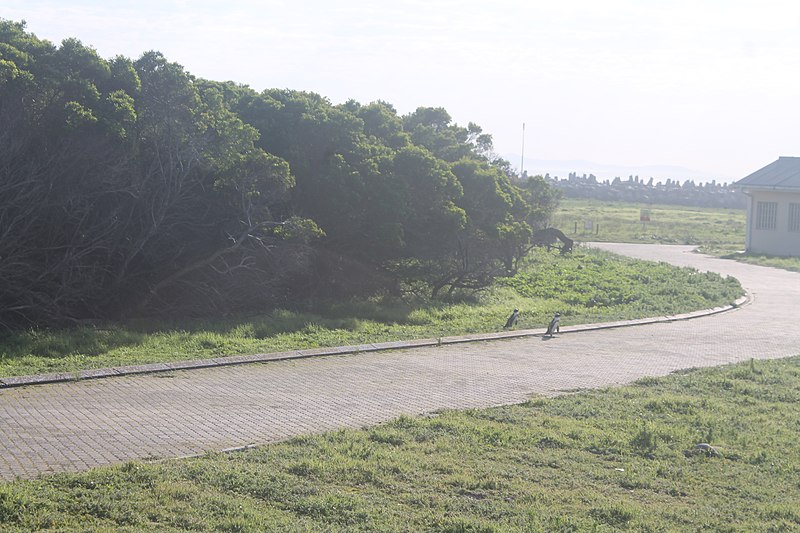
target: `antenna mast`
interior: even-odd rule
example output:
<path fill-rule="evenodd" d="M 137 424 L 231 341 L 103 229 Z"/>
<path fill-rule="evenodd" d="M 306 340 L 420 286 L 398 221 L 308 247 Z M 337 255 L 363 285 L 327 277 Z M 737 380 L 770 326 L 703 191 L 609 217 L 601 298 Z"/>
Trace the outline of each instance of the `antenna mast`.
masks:
<path fill-rule="evenodd" d="M 520 178 L 524 177 L 523 176 L 524 161 L 525 139 L 525 124 L 523 121 L 522 126 L 522 149 L 520 171 Z"/>

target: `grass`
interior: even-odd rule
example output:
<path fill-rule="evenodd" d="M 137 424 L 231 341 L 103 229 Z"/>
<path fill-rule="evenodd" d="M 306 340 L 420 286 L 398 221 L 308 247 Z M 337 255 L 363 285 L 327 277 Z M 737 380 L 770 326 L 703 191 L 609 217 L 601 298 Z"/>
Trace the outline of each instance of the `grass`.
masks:
<path fill-rule="evenodd" d="M 505 279 L 484 293 L 447 304 L 426 302 L 411 303 L 394 300 L 336 302 L 312 312 L 281 310 L 257 317 L 177 324 L 128 323 L 99 329 L 81 328 L 60 331 L 36 330 L 14 334 L 0 341 L 0 377 L 181 360 L 250 353 L 274 352 L 324 346 L 350 345 L 401 339 L 425 338 L 500 330 L 511 310 L 516 307 L 522 311 L 518 328 L 544 327 L 555 312 L 562 313 L 562 325 L 672 314 L 729 304 L 743 293 L 738 281 L 711 273 L 624 258 L 596 250 L 579 249 L 568 257 L 539 250 L 529 264 L 518 276 Z"/>
<path fill-rule="evenodd" d="M 524 404 L 463 412 L 447 411 L 420 418 L 403 417 L 379 426 L 304 437 L 241 452 L 151 464 L 131 462 L 121 466 L 0 484 L 0 527 L 3 531 L 62 530 L 124 531 L 436 531 L 440 532 L 551 531 L 797 531 L 800 527 L 800 440 L 796 439 L 800 414 L 800 357 L 683 372 L 663 378 L 645 378 L 629 386 L 547 398 L 535 398 Z M 713 445 L 719 454 L 710 454 L 695 448 L 699 442 Z"/>
<path fill-rule="evenodd" d="M 553 219 L 553 225 L 558 227 L 570 237 L 580 241 L 647 243 L 698 245 L 731 251 L 744 249 L 746 215 L 745 210 L 626 203 L 620 202 L 608 202 L 580 199 L 563 199 Z M 640 214 L 643 209 L 649 210 L 650 222 L 640 222 Z M 584 230 L 586 221 L 592 221 L 592 230 Z"/>
<path fill-rule="evenodd" d="M 796 272 L 800 272 L 800 257 L 783 257 L 744 253 L 730 253 L 722 256 L 723 258 L 736 260 L 742 262 L 763 266 L 767 266 Z"/>

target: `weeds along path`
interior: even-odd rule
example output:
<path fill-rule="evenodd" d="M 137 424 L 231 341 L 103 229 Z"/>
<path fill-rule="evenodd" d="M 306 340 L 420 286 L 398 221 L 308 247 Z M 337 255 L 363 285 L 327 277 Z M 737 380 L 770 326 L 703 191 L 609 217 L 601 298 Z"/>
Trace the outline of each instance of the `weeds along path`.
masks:
<path fill-rule="evenodd" d="M 476 408 L 524 401 L 533 395 L 554 395 L 579 389 L 627 383 L 641 377 L 663 375 L 679 369 L 724 364 L 755 358 L 776 358 L 800 353 L 800 331 L 796 326 L 800 313 L 800 274 L 693 254 L 690 246 L 601 244 L 597 247 L 628 255 L 737 276 L 754 298 L 753 304 L 725 314 L 687 321 L 558 335 L 550 340 L 539 337 L 228 367 L 172 373 L 131 376 L 0 390 L 0 480 L 35 476 L 41 473 L 78 470 L 137 459 L 175 457 L 274 441 L 297 435 L 378 423 L 405 414 L 419 414 L 446 408 Z"/>

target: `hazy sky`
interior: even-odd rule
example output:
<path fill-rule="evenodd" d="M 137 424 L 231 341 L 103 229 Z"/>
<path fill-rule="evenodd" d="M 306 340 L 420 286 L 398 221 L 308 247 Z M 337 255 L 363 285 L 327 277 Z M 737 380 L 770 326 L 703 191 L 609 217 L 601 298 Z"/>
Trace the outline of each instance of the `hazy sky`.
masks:
<path fill-rule="evenodd" d="M 691 168 L 699 179 L 736 180 L 784 155 L 800 156 L 800 2 L 760 0 L 745 1 L 507 0 L 395 0 L 386 3 L 373 0 L 216 1 L 4 0 L 0 18 L 28 21 L 27 30 L 56 43 L 75 36 L 107 58 L 120 54 L 134 58 L 148 50 L 158 50 L 199 77 L 245 83 L 258 90 L 275 87 L 315 91 L 338 104 L 352 98 L 364 103 L 379 99 L 392 103 L 403 114 L 421 106 L 444 106 L 459 125 L 475 122 L 494 137 L 496 152 L 509 156 L 521 153 L 522 123 L 526 123 L 525 156 L 542 160 L 581 160 L 636 169 L 659 164 Z M 591 173 L 590 165 L 575 170 Z M 511 161 L 519 167 L 518 154 Z"/>

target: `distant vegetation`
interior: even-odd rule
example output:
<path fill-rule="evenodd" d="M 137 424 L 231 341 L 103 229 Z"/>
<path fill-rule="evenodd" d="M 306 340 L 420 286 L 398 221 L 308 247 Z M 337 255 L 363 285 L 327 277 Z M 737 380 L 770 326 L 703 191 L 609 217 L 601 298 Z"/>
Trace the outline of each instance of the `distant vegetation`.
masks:
<path fill-rule="evenodd" d="M 552 219 L 553 224 L 561 228 L 569 237 L 581 241 L 681 244 L 699 245 L 706 251 L 714 253 L 727 253 L 744 249 L 746 215 L 744 210 L 732 209 L 674 206 L 643 203 L 610 202 L 589 199 L 563 199 Z M 642 221 L 643 210 L 649 221 Z"/>
<path fill-rule="evenodd" d="M 502 278 L 491 289 L 447 301 L 413 300 L 388 297 L 342 299 L 334 303 L 320 304 L 312 311 L 282 309 L 255 316 L 204 321 L 137 321 L 52 331 L 34 330 L 9 334 L 0 345 L 0 377 L 156 362 L 218 357 L 227 355 L 270 352 L 324 346 L 350 345 L 402 339 L 425 338 L 500 330 L 511 310 L 516 307 L 522 311 L 517 328 L 543 328 L 555 312 L 562 313 L 562 324 L 571 324 L 666 315 L 729 304 L 743 293 L 738 280 L 691 269 L 623 258 L 597 250 L 579 249 L 569 256 L 539 250 L 515 276 Z"/>
<path fill-rule="evenodd" d="M 800 359 L 792 358 L 685 372 L 660 379 L 646 378 L 629 386 L 532 400 L 524 404 L 461 412 L 447 411 L 420 418 L 403 417 L 375 427 L 307 436 L 242 452 L 148 464 L 132 462 L 116 467 L 0 484 L 0 528 L 4 531 L 62 530 L 265 531 L 474 531 L 794 531 L 800 528 L 800 484 L 800 440 L 796 439 L 800 408 Z M 714 446 L 712 454 L 695 446 L 701 442 Z"/>
<path fill-rule="evenodd" d="M 388 102 L 333 104 L 321 95 L 277 88 L 258 92 L 245 86 L 199 79 L 155 51 L 134 60 L 120 56 L 106 60 L 76 39 L 65 39 L 58 47 L 27 32 L 23 23 L 0 21 L 0 329 L 73 324 L 100 319 L 151 316 L 216 316 L 272 309 L 332 297 L 423 292 L 433 295 L 488 286 L 497 275 L 512 273 L 530 248 L 532 231 L 544 227 L 559 198 L 540 176 L 519 181 L 506 162 L 493 155 L 491 137 L 474 124 L 458 126 L 443 108 L 422 107 L 401 117 Z"/>
<path fill-rule="evenodd" d="M 545 176 L 546 181 L 561 192 L 568 198 L 582 198 L 603 201 L 619 201 L 626 202 L 738 209 L 744 209 L 746 205 L 745 195 L 730 184 L 719 183 L 715 181 L 697 184 L 692 180 L 686 180 L 681 184 L 676 180 L 668 179 L 664 182 L 655 183 L 652 177 L 646 181 L 638 176 L 630 176 L 626 179 L 617 177 L 612 180 L 599 180 L 592 174 L 579 176 L 575 173 L 570 173 L 567 179 L 550 178 L 549 174 Z"/>

